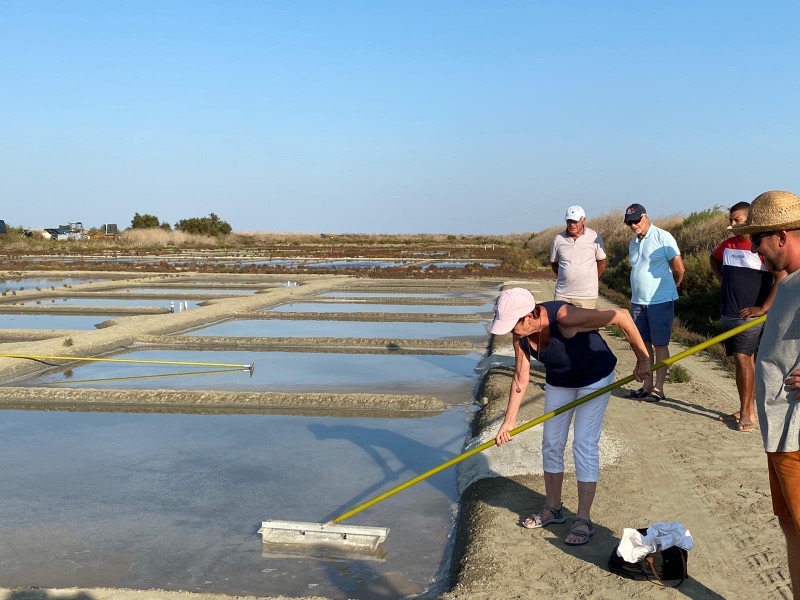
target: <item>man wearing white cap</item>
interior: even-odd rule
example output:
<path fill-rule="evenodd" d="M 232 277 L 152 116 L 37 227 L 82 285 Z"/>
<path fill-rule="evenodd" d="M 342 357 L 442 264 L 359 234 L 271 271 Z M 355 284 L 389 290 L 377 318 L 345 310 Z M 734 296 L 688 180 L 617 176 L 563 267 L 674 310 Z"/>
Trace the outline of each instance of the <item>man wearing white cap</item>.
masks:
<path fill-rule="evenodd" d="M 598 295 L 598 282 L 605 269 L 606 263 L 606 253 L 601 235 L 585 225 L 586 217 L 584 209 L 578 205 L 568 207 L 565 217 L 566 229 L 555 236 L 551 246 L 550 259 L 551 267 L 558 277 L 555 292 L 555 300 L 565 301 L 582 308 L 595 308 Z"/>

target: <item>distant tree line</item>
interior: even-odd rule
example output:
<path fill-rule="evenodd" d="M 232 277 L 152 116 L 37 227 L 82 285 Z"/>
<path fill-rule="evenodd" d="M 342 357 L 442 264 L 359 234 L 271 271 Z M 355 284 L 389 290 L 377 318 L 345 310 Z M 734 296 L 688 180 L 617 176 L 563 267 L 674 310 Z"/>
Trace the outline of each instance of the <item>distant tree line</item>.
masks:
<path fill-rule="evenodd" d="M 213 236 L 221 236 L 231 233 L 232 229 L 229 223 L 219 218 L 214 212 L 207 217 L 183 219 L 174 224 L 175 231 L 182 231 L 186 233 Z M 173 230 L 169 223 L 160 221 L 157 216 L 148 214 L 140 214 L 136 212 L 131 222 L 131 228 L 135 229 L 139 228 L 143 229 L 148 228 L 159 228 L 167 230 Z"/>

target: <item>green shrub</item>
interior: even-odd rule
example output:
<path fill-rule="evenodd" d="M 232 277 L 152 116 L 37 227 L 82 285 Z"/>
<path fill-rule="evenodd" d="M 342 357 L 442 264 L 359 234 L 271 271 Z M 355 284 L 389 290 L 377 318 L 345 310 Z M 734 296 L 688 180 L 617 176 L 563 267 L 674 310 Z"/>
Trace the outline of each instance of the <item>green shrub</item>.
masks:
<path fill-rule="evenodd" d="M 141 215 L 137 212 L 134 216 L 131 222 L 131 228 L 135 229 L 144 228 L 155 228 L 159 226 L 160 221 L 158 217 L 154 215 L 146 214 Z"/>
<path fill-rule="evenodd" d="M 674 364 L 669 367 L 666 379 L 667 383 L 686 383 L 691 381 L 691 373 L 680 364 Z"/>
<path fill-rule="evenodd" d="M 703 255 L 694 252 L 684 256 L 684 263 L 686 270 L 683 281 L 681 285 L 680 296 L 676 303 L 675 312 L 688 328 L 707 337 L 712 337 L 719 332 L 720 312 L 720 286 L 712 272 L 710 266 L 708 253 Z"/>
<path fill-rule="evenodd" d="M 501 261 L 501 269 L 511 271 L 521 271 L 532 270 L 541 267 L 542 263 L 527 248 L 516 246 L 510 246 L 504 249 Z"/>
<path fill-rule="evenodd" d="M 602 278 L 601 286 L 625 298 L 625 303 L 620 306 L 629 307 L 631 294 L 630 279 L 630 275 L 631 267 L 627 259 L 618 262 L 615 266 L 607 266 Z"/>
<path fill-rule="evenodd" d="M 691 213 L 683 220 L 682 227 L 686 228 L 693 227 L 701 223 L 711 220 L 716 219 L 721 215 L 726 218 L 729 212 L 721 205 L 716 205 L 711 208 L 696 212 Z"/>
<path fill-rule="evenodd" d="M 231 226 L 226 222 L 222 220 L 215 214 L 211 213 L 208 217 L 184 219 L 175 224 L 175 229 L 187 233 L 191 234 L 215 236 L 216 237 L 229 234 L 232 230 Z"/>

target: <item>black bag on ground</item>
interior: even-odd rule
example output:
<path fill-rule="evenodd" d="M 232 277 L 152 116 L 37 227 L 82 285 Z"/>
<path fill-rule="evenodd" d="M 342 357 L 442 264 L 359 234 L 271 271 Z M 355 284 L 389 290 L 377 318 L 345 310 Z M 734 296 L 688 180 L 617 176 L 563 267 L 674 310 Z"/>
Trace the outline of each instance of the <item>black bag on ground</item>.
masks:
<path fill-rule="evenodd" d="M 617 554 L 617 546 L 613 549 L 608 561 L 608 568 L 611 572 L 632 580 L 651 580 L 667 587 L 666 581 L 678 581 L 669 587 L 679 587 L 688 576 L 688 552 L 682 548 L 674 546 L 669 548 L 650 553 L 636 563 L 627 562 Z M 646 535 L 648 529 L 637 529 L 642 535 Z"/>

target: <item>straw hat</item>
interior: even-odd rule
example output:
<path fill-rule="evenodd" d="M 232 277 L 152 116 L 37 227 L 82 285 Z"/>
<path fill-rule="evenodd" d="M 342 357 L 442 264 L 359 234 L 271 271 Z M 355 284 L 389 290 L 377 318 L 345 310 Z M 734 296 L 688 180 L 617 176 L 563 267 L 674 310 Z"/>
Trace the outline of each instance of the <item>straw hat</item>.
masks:
<path fill-rule="evenodd" d="M 746 223 L 730 228 L 735 234 L 749 234 L 773 231 L 800 229 L 800 197 L 792 193 L 783 191 L 768 191 L 760 195 L 752 202 Z"/>

